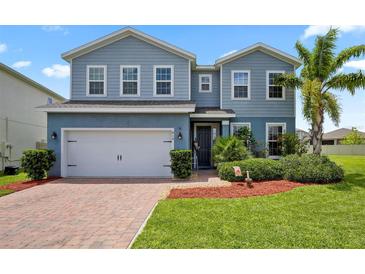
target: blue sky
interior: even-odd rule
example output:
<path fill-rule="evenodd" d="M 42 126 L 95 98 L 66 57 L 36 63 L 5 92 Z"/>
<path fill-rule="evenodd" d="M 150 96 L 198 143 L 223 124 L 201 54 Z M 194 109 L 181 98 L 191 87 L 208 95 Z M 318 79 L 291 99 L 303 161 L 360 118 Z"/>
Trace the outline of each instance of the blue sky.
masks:
<path fill-rule="evenodd" d="M 69 93 L 69 71 L 68 64 L 59 56 L 64 52 L 119 29 L 125 26 L 0 26 L 0 62 L 10 66 L 29 77 L 55 91 L 67 98 Z M 257 42 L 263 42 L 296 56 L 294 44 L 300 38 L 306 47 L 312 48 L 315 35 L 324 33 L 329 26 L 133 26 L 136 28 L 160 39 L 197 54 L 197 64 L 213 64 L 216 59 L 226 53 L 246 47 Z M 355 126 L 365 131 L 365 90 L 358 90 L 354 97 L 345 92 L 334 92 L 339 96 L 343 110 L 340 127 L 348 127 Z M 338 51 L 346 47 L 357 44 L 365 44 L 365 26 L 341 26 L 341 35 L 338 41 Z M 361 68 L 365 71 L 365 57 L 345 65 L 344 72 L 356 71 Z M 297 127 L 308 130 L 308 124 L 304 121 L 301 111 L 301 102 L 299 94 L 297 94 Z M 325 132 L 336 128 L 327 117 L 325 123 Z"/>

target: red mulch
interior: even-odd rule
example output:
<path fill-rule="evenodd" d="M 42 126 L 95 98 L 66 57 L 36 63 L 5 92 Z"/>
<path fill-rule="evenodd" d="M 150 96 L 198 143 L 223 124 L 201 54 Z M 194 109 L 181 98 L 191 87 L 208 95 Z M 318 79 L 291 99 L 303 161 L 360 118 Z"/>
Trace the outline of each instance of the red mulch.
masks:
<path fill-rule="evenodd" d="M 59 177 L 50 177 L 46 179 L 36 180 L 34 180 L 19 182 L 8 184 L 9 185 L 0 186 L 0 190 L 5 190 L 20 191 L 29 188 L 39 185 L 41 185 L 49 182 L 61 178 Z"/>
<path fill-rule="evenodd" d="M 234 198 L 254 196 L 260 196 L 273 194 L 288 191 L 297 187 L 303 186 L 305 184 L 283 180 L 279 180 L 277 181 L 272 181 L 252 182 L 253 188 L 248 188 L 246 183 L 234 183 L 230 186 L 218 187 L 200 187 L 181 189 L 172 189 L 167 197 L 173 199 L 182 198 Z"/>

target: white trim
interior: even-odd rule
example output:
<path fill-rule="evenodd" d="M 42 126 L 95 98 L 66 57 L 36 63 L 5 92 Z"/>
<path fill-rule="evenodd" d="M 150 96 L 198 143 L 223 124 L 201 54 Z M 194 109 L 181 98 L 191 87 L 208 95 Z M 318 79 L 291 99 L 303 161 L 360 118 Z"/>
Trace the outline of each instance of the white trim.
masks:
<path fill-rule="evenodd" d="M 269 74 L 272 73 L 278 73 L 285 74 L 285 71 L 281 70 L 266 70 L 266 100 L 275 101 L 285 101 L 286 99 L 286 91 L 285 87 L 282 87 L 282 98 L 270 98 L 269 95 Z"/>
<path fill-rule="evenodd" d="M 86 68 L 87 79 L 86 80 L 86 96 L 91 97 L 106 97 L 107 95 L 107 65 L 87 65 Z M 104 70 L 104 80 L 103 82 L 104 94 L 90 94 L 89 91 L 89 69 L 92 68 L 103 68 Z"/>
<path fill-rule="evenodd" d="M 199 93 L 211 93 L 212 91 L 212 74 L 199 74 Z M 209 90 L 202 90 L 201 87 L 202 84 L 208 84 L 206 83 L 202 83 L 202 78 L 204 77 L 208 77 L 209 79 Z"/>
<path fill-rule="evenodd" d="M 222 97 L 223 89 L 222 91 L 223 83 L 223 77 L 222 79 L 223 72 L 223 65 L 224 64 L 220 65 L 220 109 L 224 108 L 222 106 L 223 104 L 222 99 L 223 95 Z"/>
<path fill-rule="evenodd" d="M 156 97 L 173 97 L 174 95 L 174 65 L 154 65 L 153 68 L 153 96 Z M 157 82 L 156 78 L 156 72 L 157 68 L 170 68 L 171 70 L 171 80 L 159 80 L 158 82 L 171 82 L 171 94 L 167 95 L 163 94 L 161 95 L 157 94 L 157 90 L 156 86 Z"/>
<path fill-rule="evenodd" d="M 232 70 L 231 73 L 231 100 L 251 100 L 251 83 L 250 74 L 250 70 Z M 234 86 L 235 88 L 234 81 L 234 74 L 237 73 L 247 73 L 248 75 L 248 83 L 247 88 L 248 86 L 248 97 L 246 98 L 242 97 L 244 98 L 238 97 L 239 98 L 234 97 Z"/>
<path fill-rule="evenodd" d="M 219 68 L 213 65 L 197 65 L 196 67 L 195 65 L 195 70 L 206 70 L 215 71 L 219 69 Z"/>
<path fill-rule="evenodd" d="M 268 148 L 268 141 L 269 133 L 268 135 L 269 126 L 282 126 L 283 128 L 283 132 L 281 133 L 285 134 L 286 132 L 286 122 L 266 122 L 266 135 L 265 142 L 266 140 L 265 146 L 267 150 Z M 278 159 L 281 157 L 279 156 L 269 156 L 269 151 L 267 151 L 267 157 L 270 158 L 274 159 Z"/>
<path fill-rule="evenodd" d="M 70 88 L 69 93 L 69 99 L 72 100 L 72 59 L 70 62 L 70 77 L 69 90 Z"/>
<path fill-rule="evenodd" d="M 236 126 L 245 126 L 249 128 L 251 131 L 251 122 L 231 122 L 230 125 L 230 135 L 233 135 L 233 127 Z"/>
<path fill-rule="evenodd" d="M 146 34 L 131 27 L 127 27 L 100 38 L 76 48 L 66 52 L 61 55 L 62 58 L 68 61 L 92 51 L 127 37 L 132 36 L 142 40 L 148 43 L 183 57 L 187 59 L 195 60 L 196 58 L 195 54 L 182 49 L 163 41 Z"/>
<path fill-rule="evenodd" d="M 60 159 L 61 165 L 61 177 L 67 177 L 67 167 L 66 169 L 67 161 L 67 151 L 65 148 L 65 132 L 68 131 L 171 131 L 172 136 L 171 141 L 171 145 L 172 149 L 174 149 L 175 129 L 173 128 L 61 128 L 61 161 Z"/>
<path fill-rule="evenodd" d="M 195 111 L 195 107 L 182 107 L 180 108 L 176 106 L 174 107 L 161 108 L 160 106 L 156 107 L 137 107 L 126 107 L 100 108 L 96 107 L 80 108 L 68 108 L 70 107 L 64 108 L 40 108 L 36 110 L 41 111 L 52 113 L 187 113 Z"/>
<path fill-rule="evenodd" d="M 251 53 L 257 50 L 260 50 L 286 62 L 288 62 L 292 64 L 297 68 L 302 65 L 302 62 L 297 58 L 282 51 L 272 47 L 263 43 L 257 43 L 241 50 L 228 55 L 223 57 L 216 60 L 215 65 L 223 64 L 234 60 L 243 56 Z"/>
<path fill-rule="evenodd" d="M 193 118 L 232 118 L 236 117 L 236 114 L 205 114 L 194 113 L 190 114 L 190 117 Z"/>
<path fill-rule="evenodd" d="M 188 86 L 189 92 L 188 90 L 189 94 L 188 92 L 189 96 L 188 99 L 190 102 L 191 98 L 191 60 L 187 61 L 189 62 L 188 65 Z"/>
<path fill-rule="evenodd" d="M 139 97 L 140 95 L 141 72 L 141 66 L 139 65 L 120 65 L 120 96 L 123 97 Z M 123 88 L 124 82 L 137 82 L 137 94 L 133 95 L 129 94 L 123 94 Z M 123 69 L 126 68 L 137 68 L 137 80 L 123 80 Z"/>

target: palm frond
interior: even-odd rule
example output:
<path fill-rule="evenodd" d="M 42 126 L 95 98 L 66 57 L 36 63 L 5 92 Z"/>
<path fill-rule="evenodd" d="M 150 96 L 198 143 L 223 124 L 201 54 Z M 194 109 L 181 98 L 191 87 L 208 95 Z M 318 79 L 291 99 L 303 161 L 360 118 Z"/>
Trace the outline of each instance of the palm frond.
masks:
<path fill-rule="evenodd" d="M 306 66 L 310 64 L 311 60 L 311 55 L 310 51 L 306 48 L 304 46 L 300 41 L 297 41 L 295 45 L 295 47 L 298 53 L 299 59 L 303 61 L 304 66 Z"/>
<path fill-rule="evenodd" d="M 365 56 L 365 45 L 356 45 L 358 46 L 353 46 L 343 50 L 339 53 L 335 59 L 332 67 L 332 71 L 334 72 L 341 68 L 344 64 L 352 58 L 354 58 L 359 57 L 363 55 Z"/>
<path fill-rule="evenodd" d="M 365 74 L 361 71 L 357 71 L 359 72 L 353 73 L 343 74 L 343 73 L 335 75 L 327 82 L 325 84 L 326 90 L 331 89 L 348 90 L 353 96 L 356 88 L 361 88 L 365 89 Z"/>
<path fill-rule="evenodd" d="M 326 79 L 330 73 L 332 68 L 334 57 L 334 50 L 336 46 L 335 42 L 337 39 L 338 29 L 331 29 L 323 36 L 317 36 L 315 43 L 315 47 L 313 51 L 312 58 L 314 78 L 315 77 L 319 78 L 322 81 Z"/>
<path fill-rule="evenodd" d="M 299 78 L 293 73 L 286 73 L 278 75 L 274 79 L 274 84 L 282 86 L 286 88 L 298 88 L 302 86 L 302 80 Z"/>
<path fill-rule="evenodd" d="M 303 104 L 303 114 L 306 120 L 307 120 L 312 123 L 316 122 L 317 116 L 317 114 L 319 110 L 322 106 L 321 87 L 321 83 L 319 80 L 315 79 L 316 80 L 308 80 L 304 81 L 301 91 L 301 93 Z"/>
<path fill-rule="evenodd" d="M 335 95 L 329 92 L 328 92 L 324 94 L 323 95 L 323 104 L 325 112 L 329 115 L 330 118 L 337 127 L 339 124 L 341 112 L 342 109 L 338 102 L 338 101 Z"/>

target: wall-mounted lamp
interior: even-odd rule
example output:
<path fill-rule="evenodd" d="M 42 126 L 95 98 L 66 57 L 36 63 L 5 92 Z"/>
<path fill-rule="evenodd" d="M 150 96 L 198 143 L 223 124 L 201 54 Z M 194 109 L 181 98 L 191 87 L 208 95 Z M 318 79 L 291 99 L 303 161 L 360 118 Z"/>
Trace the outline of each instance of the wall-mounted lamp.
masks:
<path fill-rule="evenodd" d="M 57 133 L 56 132 L 52 132 L 51 137 L 52 140 L 56 140 L 57 138 Z"/>
<path fill-rule="evenodd" d="M 182 140 L 183 138 L 183 134 L 182 136 L 181 130 L 178 135 L 178 140 Z"/>

